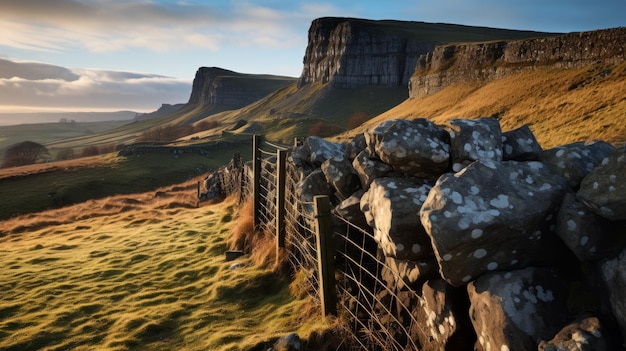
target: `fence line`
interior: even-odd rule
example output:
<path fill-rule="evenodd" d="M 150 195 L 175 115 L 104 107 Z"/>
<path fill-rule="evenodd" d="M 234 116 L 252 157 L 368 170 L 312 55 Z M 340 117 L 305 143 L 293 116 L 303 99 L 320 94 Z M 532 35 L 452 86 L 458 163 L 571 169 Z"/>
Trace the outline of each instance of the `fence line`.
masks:
<path fill-rule="evenodd" d="M 265 141 L 259 136 L 254 136 L 252 168 L 243 164 L 240 157 L 236 155 L 231 164 L 220 172 L 222 188 L 226 193 L 238 195 L 241 202 L 252 196 L 255 203 L 255 228 L 276 235 L 277 250 L 286 249 L 288 260 L 294 269 L 304 273 L 309 287 L 307 293 L 321 305 L 324 314 L 335 314 L 344 320 L 347 326 L 346 334 L 348 345 L 354 349 L 381 350 L 420 350 L 417 335 L 423 334 L 414 311 L 402 301 L 419 299 L 418 293 L 405 286 L 401 292 L 382 277 L 384 269 L 388 280 L 398 281 L 402 279 L 387 264 L 374 239 L 371 228 L 360 228 L 332 212 L 327 201 L 317 197 L 313 202 L 303 201 L 298 185 L 304 177 L 303 172 L 288 158 L 289 150 L 286 146 Z M 318 201 L 326 201 L 326 206 L 319 207 Z"/>

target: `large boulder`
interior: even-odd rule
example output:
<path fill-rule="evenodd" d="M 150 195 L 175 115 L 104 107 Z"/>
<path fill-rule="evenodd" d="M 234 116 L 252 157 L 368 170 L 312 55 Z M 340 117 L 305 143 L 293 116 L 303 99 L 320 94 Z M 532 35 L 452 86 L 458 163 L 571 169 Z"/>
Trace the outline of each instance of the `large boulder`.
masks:
<path fill-rule="evenodd" d="M 610 220 L 626 220 L 626 147 L 618 149 L 607 158 L 603 160 L 601 164 L 590 172 L 582 181 L 577 195 L 579 199 L 593 211 L 602 216 Z"/>
<path fill-rule="evenodd" d="M 554 216 L 560 205 L 566 186 L 563 180 L 540 162 L 519 162 L 515 161 L 489 162 L 476 161 L 459 173 L 442 175 L 430 192 L 420 211 L 421 222 L 431 239 L 439 263 L 442 276 L 453 286 L 461 286 L 484 272 L 520 268 L 543 261 L 547 258 L 554 257 L 556 252 L 554 229 Z"/>
<path fill-rule="evenodd" d="M 519 128 L 502 133 L 503 153 L 503 160 L 529 161 L 534 160 L 539 160 L 540 157 L 543 150 L 530 129 L 528 125 L 524 125 Z"/>
<path fill-rule="evenodd" d="M 575 193 L 567 193 L 564 198 L 560 209 L 558 213 L 556 230 L 557 234 L 574 255 L 581 261 L 594 261 L 604 257 L 613 250 L 613 245 L 616 241 L 616 233 L 611 232 L 611 226 L 609 221 L 591 211 L 576 199 Z"/>
<path fill-rule="evenodd" d="M 303 202 L 309 203 L 314 201 L 314 197 L 317 195 L 332 195 L 333 191 L 329 184 L 326 182 L 326 178 L 321 169 L 317 168 L 309 174 L 301 181 L 296 184 L 296 194 L 299 199 Z"/>
<path fill-rule="evenodd" d="M 336 191 L 337 197 L 343 200 L 349 197 L 353 193 L 360 188 L 360 181 L 358 176 L 350 161 L 342 155 L 339 155 L 328 159 L 321 164 L 321 169 L 325 176 L 327 181 Z"/>
<path fill-rule="evenodd" d="M 428 279 L 436 277 L 438 272 L 438 267 L 437 262 L 434 257 L 428 257 L 418 260 L 402 260 L 387 256 L 384 257 L 385 263 L 381 269 L 382 278 L 388 283 L 388 286 L 400 290 L 404 289 L 408 287 L 414 289 L 418 287 L 422 283 Z"/>
<path fill-rule="evenodd" d="M 421 206 L 426 199 L 431 186 L 418 179 L 412 178 L 377 178 L 371 185 L 369 189 L 363 196 L 361 200 L 361 209 L 365 214 L 368 223 L 374 230 L 374 238 L 386 256 L 392 257 L 403 260 L 415 260 L 432 255 L 432 249 L 429 238 L 421 224 L 418 214 Z"/>
<path fill-rule="evenodd" d="M 352 164 L 359 178 L 362 188 L 365 190 L 369 189 L 370 184 L 377 178 L 387 176 L 393 169 L 391 166 L 383 162 L 376 158 L 372 157 L 370 149 L 365 149 L 356 156 L 353 161 Z"/>
<path fill-rule="evenodd" d="M 418 339 L 421 345 L 420 351 L 444 351 L 467 350 L 474 337 L 467 316 L 467 295 L 464 289 L 455 289 L 441 279 L 432 279 L 423 284 L 421 291 L 421 297 L 417 306 L 417 320 L 421 322 L 417 329 Z"/>
<path fill-rule="evenodd" d="M 616 257 L 606 261 L 601 264 L 601 272 L 602 278 L 605 284 L 613 314 L 620 327 L 623 340 L 626 340 L 626 248 Z"/>
<path fill-rule="evenodd" d="M 345 152 L 343 146 L 339 144 L 328 141 L 320 137 L 314 136 L 310 136 L 299 146 L 294 149 L 291 155 L 293 162 L 300 167 L 306 167 L 311 164 L 314 167 L 320 167 L 323 162 L 331 158 L 340 157 L 345 157 Z"/>
<path fill-rule="evenodd" d="M 449 126 L 450 142 L 451 146 L 450 150 L 452 161 L 452 170 L 457 172 L 466 166 L 477 160 L 492 161 L 502 161 L 503 157 L 502 152 L 502 138 L 500 126 L 498 120 L 490 118 L 481 118 L 474 120 L 453 119 L 449 121 Z"/>
<path fill-rule="evenodd" d="M 484 275 L 469 284 L 467 288 L 471 304 L 469 312 L 472 323 L 478 339 L 474 349 L 479 351 L 496 350 L 536 350 L 540 341 L 553 337 L 565 324 L 569 320 L 566 307 L 567 294 L 566 287 L 552 269 L 528 267 L 522 270 L 517 270 L 509 272 L 492 272 Z"/>
<path fill-rule="evenodd" d="M 600 321 L 597 317 L 584 317 L 574 321 L 566 326 L 560 331 L 549 341 L 542 341 L 539 345 L 538 351 L 610 351 L 618 349 L 618 347 L 610 333 L 603 327 Z"/>
<path fill-rule="evenodd" d="M 588 174 L 616 149 L 613 146 L 603 141 L 595 141 L 591 142 L 579 142 L 555 147 L 543 152 L 541 158 L 543 162 L 552 166 L 554 171 L 565 179 L 573 189 L 578 189 L 581 181 Z"/>
<path fill-rule="evenodd" d="M 355 158 L 358 154 L 367 148 L 367 144 L 364 133 L 360 133 L 355 136 L 350 142 L 344 144 L 344 148 L 346 156 L 351 160 Z"/>
<path fill-rule="evenodd" d="M 445 130 L 426 119 L 418 119 L 413 121 L 403 120 L 393 120 L 387 121 L 365 134 L 368 147 L 379 159 L 390 165 L 396 170 L 415 177 L 435 179 L 449 168 L 449 152 L 448 135 Z"/>
<path fill-rule="evenodd" d="M 360 202 L 364 192 L 363 190 L 358 190 L 346 199 L 340 202 L 335 208 L 335 213 L 347 221 L 356 226 L 363 229 L 368 227 L 368 225 L 364 214 L 360 208 Z"/>

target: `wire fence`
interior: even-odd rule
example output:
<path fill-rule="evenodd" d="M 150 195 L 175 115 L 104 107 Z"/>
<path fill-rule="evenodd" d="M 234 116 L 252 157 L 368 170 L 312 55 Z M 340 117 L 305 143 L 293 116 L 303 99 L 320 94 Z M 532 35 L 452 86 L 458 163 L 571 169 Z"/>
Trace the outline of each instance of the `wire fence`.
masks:
<path fill-rule="evenodd" d="M 395 283 L 401 280 L 395 270 L 388 266 L 374 239 L 371 228 L 361 228 L 332 212 L 327 214 L 332 218 L 332 251 L 334 265 L 331 269 L 333 276 L 333 290 L 336 301 L 336 313 L 344 322 L 347 348 L 353 350 L 420 350 L 418 335 L 424 335 L 417 318 L 415 309 L 407 305 L 407 301 L 417 301 L 420 297 L 416 292 L 405 286 L 400 290 Z M 237 155 L 228 167 L 221 171 L 222 189 L 228 194 L 237 195 L 242 203 L 256 193 L 257 203 L 255 216 L 258 220 L 258 229 L 279 235 L 284 227 L 284 240 L 284 247 L 288 254 L 288 260 L 295 271 L 305 273 L 310 296 L 323 306 L 326 298 L 322 292 L 323 278 L 321 274 L 319 240 L 318 224 L 319 214 L 315 216 L 315 202 L 303 201 L 301 185 L 305 173 L 288 158 L 281 158 L 280 152 L 289 152 L 285 146 L 261 141 L 256 135 L 252 167 L 244 164 Z M 277 171 L 284 168 L 284 175 Z M 282 212 L 276 205 L 281 204 Z"/>

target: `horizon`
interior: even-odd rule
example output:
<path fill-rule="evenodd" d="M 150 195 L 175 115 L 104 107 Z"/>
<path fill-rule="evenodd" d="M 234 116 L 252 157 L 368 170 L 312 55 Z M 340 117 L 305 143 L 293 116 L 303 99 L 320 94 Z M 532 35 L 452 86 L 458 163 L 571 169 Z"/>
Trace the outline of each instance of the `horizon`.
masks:
<path fill-rule="evenodd" d="M 626 24 L 622 15 L 623 5 L 620 0 L 603 0 L 596 2 L 558 0 L 548 4 L 534 0 L 522 3 L 504 3 L 494 0 L 443 0 L 433 4 L 408 3 L 403 1 L 346 3 L 341 1 L 315 3 L 303 1 L 251 1 L 244 3 L 223 0 L 209 4 L 199 1 L 156 0 L 138 3 L 118 0 L 61 0 L 54 3 L 42 0 L 7 0 L 0 3 L 0 21 L 5 35 L 0 38 L 0 113 L 29 113 L 41 111 L 82 112 L 127 110 L 140 113 L 155 111 L 164 103 L 173 104 L 188 102 L 193 78 L 198 68 L 214 66 L 242 73 L 265 74 L 299 77 L 308 38 L 308 29 L 313 20 L 320 17 L 347 17 L 380 20 L 384 19 L 436 23 L 445 23 L 506 29 L 564 33 L 619 27 Z M 2 67 L 6 71 L 15 70 L 16 65 L 45 71 L 50 75 L 43 77 L 2 75 Z"/>

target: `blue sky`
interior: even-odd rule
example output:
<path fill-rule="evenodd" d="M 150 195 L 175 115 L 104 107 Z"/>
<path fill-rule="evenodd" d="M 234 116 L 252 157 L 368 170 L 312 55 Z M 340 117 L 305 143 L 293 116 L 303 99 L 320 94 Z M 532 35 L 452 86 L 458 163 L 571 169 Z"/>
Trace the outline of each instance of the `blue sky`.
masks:
<path fill-rule="evenodd" d="M 12 62 L 39 62 L 67 68 L 81 77 L 65 87 L 61 79 L 57 87 L 50 78 L 45 89 L 38 91 L 50 110 L 65 108 L 61 100 L 64 95 L 67 101 L 83 99 L 82 110 L 110 107 L 111 100 L 103 99 L 108 105 L 90 103 L 99 93 L 105 98 L 107 85 L 114 81 L 120 108 L 152 110 L 164 102 L 170 103 L 185 102 L 189 96 L 191 80 L 199 66 L 215 66 L 245 73 L 260 73 L 299 76 L 307 40 L 307 32 L 312 19 L 324 16 L 336 16 L 452 23 L 503 28 L 556 32 L 585 31 L 626 25 L 626 3 L 622 0 L 536 0 L 512 1 L 502 0 L 368 1 L 300 1 L 278 0 L 221 1 L 169 0 L 135 1 L 101 0 L 1 0 L 0 5 L 0 58 Z M 12 106 L 17 109 L 28 101 L 28 97 L 14 98 L 25 85 L 31 84 L 33 92 L 37 82 L 23 77 L 5 77 L 0 74 L 0 107 Z M 122 92 L 141 86 L 140 91 L 150 95 L 155 99 L 135 104 L 124 100 Z M 121 74 L 114 75 L 112 71 L 148 73 L 142 80 L 128 78 Z M 77 94 L 83 88 L 84 94 Z"/>

